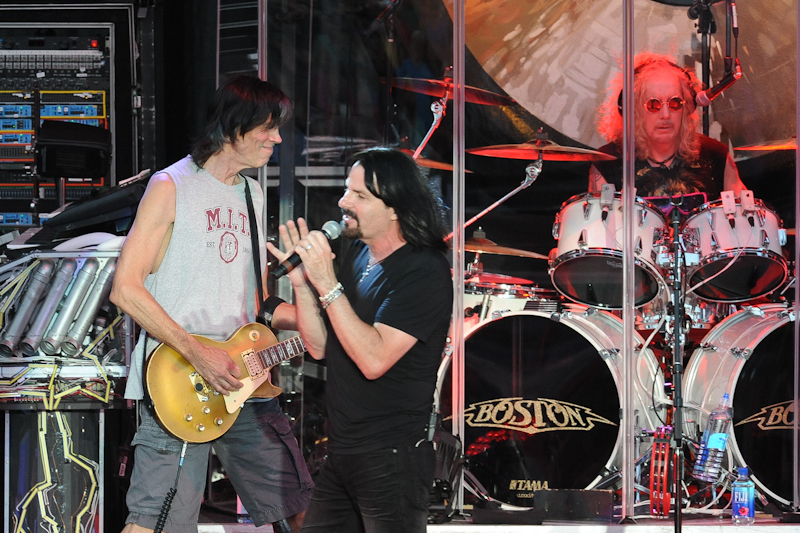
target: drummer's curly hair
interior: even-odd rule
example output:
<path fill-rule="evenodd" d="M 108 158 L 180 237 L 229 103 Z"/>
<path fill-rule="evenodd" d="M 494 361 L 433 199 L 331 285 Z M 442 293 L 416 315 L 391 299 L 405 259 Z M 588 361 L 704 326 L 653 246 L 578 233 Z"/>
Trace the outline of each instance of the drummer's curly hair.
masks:
<path fill-rule="evenodd" d="M 444 252 L 448 247 L 445 241 L 444 207 L 442 202 L 417 164 L 410 156 L 397 149 L 381 147 L 374 147 L 355 154 L 351 159 L 351 166 L 357 163 L 364 168 L 366 188 L 376 197 L 381 199 L 387 206 L 393 208 L 397 216 L 403 238 L 415 249 L 428 248 Z"/>
<path fill-rule="evenodd" d="M 677 156 L 688 162 L 695 162 L 699 156 L 699 138 L 696 131 L 699 121 L 695 100 L 697 92 L 701 85 L 696 76 L 690 69 L 681 68 L 668 56 L 645 52 L 637 55 L 635 59 L 634 76 L 635 113 L 638 118 L 643 111 L 645 99 L 649 96 L 644 93 L 647 83 L 654 75 L 667 71 L 674 71 L 681 85 L 681 98 L 685 100 L 680 131 L 680 139 Z M 622 102 L 622 74 L 620 73 L 612 82 L 608 92 L 608 97 L 600 109 L 598 116 L 598 131 L 607 141 L 615 143 L 621 153 L 623 141 Z M 637 120 L 635 126 L 635 147 L 637 159 L 645 159 L 652 156 L 648 140 L 645 133 L 643 121 Z"/>

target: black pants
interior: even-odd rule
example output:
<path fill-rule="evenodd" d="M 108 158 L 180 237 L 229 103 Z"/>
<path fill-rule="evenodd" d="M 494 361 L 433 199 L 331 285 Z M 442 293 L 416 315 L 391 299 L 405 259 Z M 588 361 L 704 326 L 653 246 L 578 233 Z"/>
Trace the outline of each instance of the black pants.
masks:
<path fill-rule="evenodd" d="M 426 531 L 430 491 L 435 467 L 435 454 L 431 442 L 424 442 L 418 445 L 390 448 L 359 455 L 329 454 L 316 480 L 312 498 L 306 513 L 302 531 L 306 533 L 331 532 L 344 533 L 422 533 Z"/>

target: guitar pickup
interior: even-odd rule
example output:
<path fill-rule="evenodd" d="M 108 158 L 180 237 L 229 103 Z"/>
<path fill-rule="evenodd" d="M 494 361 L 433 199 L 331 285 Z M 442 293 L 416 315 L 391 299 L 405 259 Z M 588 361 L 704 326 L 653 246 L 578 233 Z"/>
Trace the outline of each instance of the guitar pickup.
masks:
<path fill-rule="evenodd" d="M 249 373 L 252 378 L 257 378 L 265 374 L 266 369 L 258 355 L 251 349 L 242 353 L 241 356 Z"/>

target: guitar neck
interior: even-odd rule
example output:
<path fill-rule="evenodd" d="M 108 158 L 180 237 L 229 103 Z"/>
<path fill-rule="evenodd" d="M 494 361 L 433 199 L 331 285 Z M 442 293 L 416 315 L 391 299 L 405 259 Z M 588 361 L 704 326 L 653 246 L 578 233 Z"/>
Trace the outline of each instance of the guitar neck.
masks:
<path fill-rule="evenodd" d="M 270 368 L 282 362 L 302 354 L 306 351 L 306 346 L 299 335 L 277 343 L 257 352 L 256 353 L 264 368 Z"/>

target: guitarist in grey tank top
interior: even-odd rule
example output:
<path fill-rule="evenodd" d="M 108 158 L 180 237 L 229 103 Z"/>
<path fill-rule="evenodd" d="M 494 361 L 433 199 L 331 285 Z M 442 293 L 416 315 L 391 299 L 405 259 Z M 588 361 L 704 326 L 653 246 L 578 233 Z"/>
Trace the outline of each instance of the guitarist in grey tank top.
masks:
<path fill-rule="evenodd" d="M 258 182 L 239 174 L 244 169 L 265 166 L 281 139 L 279 128 L 292 116 L 289 99 L 274 85 L 250 76 L 236 76 L 218 89 L 209 108 L 207 126 L 189 155 L 155 175 L 150 180 L 118 262 L 111 299 L 141 326 L 142 333 L 133 356 L 125 398 L 140 400 L 141 423 L 134 438 L 135 464 L 127 497 L 129 513 L 124 533 L 161 530 L 171 533 L 195 533 L 208 468 L 209 446 L 213 446 L 255 526 L 272 523 L 275 532 L 298 531 L 313 484 L 288 422 L 275 399 L 252 398 L 244 403 L 230 429 L 210 442 L 172 436 L 151 403 L 143 374 L 144 362 L 159 344 L 167 346 L 193 367 L 210 396 L 229 396 L 242 388 L 242 369 L 218 343 L 200 342 L 198 335 L 213 341 L 225 341 L 240 328 L 255 321 L 258 307 L 257 283 L 264 285 L 264 271 L 256 278 L 253 253 L 258 254 L 256 265 L 266 265 L 264 246 L 254 250 L 251 228 L 256 227 L 257 243 L 265 243 L 260 217 L 249 214 L 262 212 L 263 200 Z M 260 308 L 276 329 L 296 329 L 295 308 L 275 297 L 269 297 Z M 172 489 L 171 505 L 165 505 L 165 498 Z M 248 207 L 247 194 L 251 196 L 252 210 Z M 173 387 L 186 387 L 179 381 Z"/>

